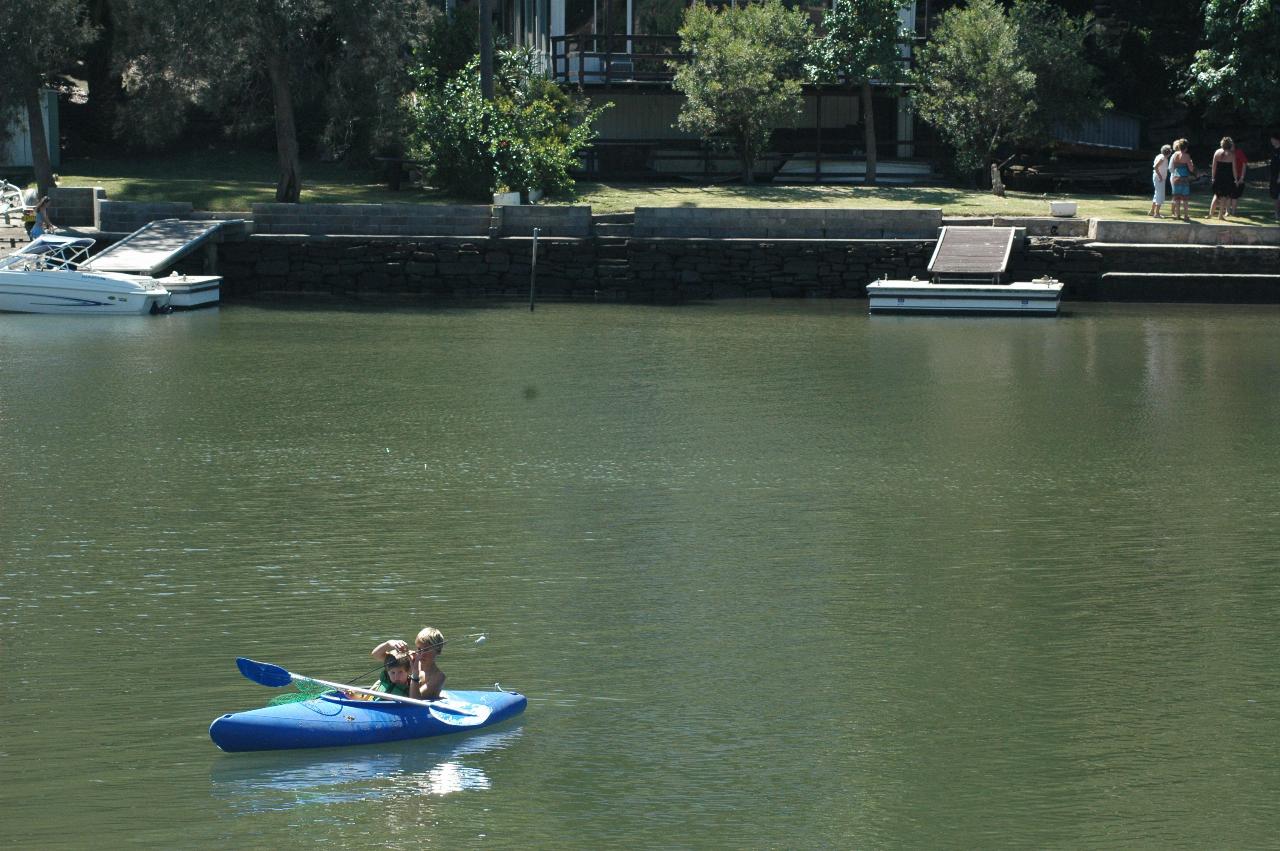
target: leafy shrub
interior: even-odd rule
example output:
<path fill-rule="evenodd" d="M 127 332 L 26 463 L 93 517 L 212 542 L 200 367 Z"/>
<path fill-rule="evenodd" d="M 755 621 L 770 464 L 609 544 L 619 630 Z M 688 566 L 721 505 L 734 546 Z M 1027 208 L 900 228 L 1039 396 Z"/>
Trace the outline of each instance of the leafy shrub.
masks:
<path fill-rule="evenodd" d="M 495 61 L 495 97 L 487 102 L 481 95 L 478 61 L 474 59 L 456 76 L 439 86 L 429 69 L 421 72 L 419 89 L 407 101 L 412 124 L 411 155 L 428 163 L 433 184 L 456 196 L 483 199 L 498 189 L 524 190 L 538 187 L 550 194 L 567 193 L 573 188 L 572 170 L 580 153 L 595 138 L 594 122 L 608 105 L 592 109 L 566 93 L 538 72 L 531 51 L 499 51 Z"/>

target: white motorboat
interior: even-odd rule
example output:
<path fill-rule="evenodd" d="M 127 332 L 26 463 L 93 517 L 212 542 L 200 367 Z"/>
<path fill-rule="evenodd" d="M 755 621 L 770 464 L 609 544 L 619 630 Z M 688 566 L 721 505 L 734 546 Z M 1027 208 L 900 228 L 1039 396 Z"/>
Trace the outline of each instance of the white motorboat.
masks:
<path fill-rule="evenodd" d="M 169 307 L 171 293 L 155 279 L 144 275 L 92 271 L 80 268 L 94 243 L 92 238 L 62 236 L 45 234 L 22 249 L 0 260 L 0 311 L 51 314 L 144 314 L 161 312 Z"/>

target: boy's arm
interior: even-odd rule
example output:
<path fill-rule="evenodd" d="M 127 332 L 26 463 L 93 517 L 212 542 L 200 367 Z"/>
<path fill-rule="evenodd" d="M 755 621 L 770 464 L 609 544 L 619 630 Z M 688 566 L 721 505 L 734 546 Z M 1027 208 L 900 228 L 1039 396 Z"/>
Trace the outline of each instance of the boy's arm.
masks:
<path fill-rule="evenodd" d="M 378 645 L 371 651 L 371 655 L 380 660 L 384 660 L 387 654 L 392 651 L 407 652 L 408 646 L 404 640 L 392 639 L 383 642 Z"/>
<path fill-rule="evenodd" d="M 433 672 L 429 672 L 416 665 L 410 677 L 410 688 L 411 696 L 421 700 L 435 700 L 439 698 L 445 681 L 445 673 L 438 669 Z"/>

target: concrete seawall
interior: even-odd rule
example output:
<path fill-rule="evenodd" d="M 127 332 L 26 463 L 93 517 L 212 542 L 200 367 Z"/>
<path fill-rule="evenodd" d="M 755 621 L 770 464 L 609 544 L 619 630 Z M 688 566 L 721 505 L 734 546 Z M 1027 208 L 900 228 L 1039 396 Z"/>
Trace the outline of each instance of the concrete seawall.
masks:
<path fill-rule="evenodd" d="M 537 287 L 541 297 L 613 301 L 662 302 L 742 297 L 864 298 L 866 283 L 879 278 L 927 278 L 926 267 L 936 242 L 932 239 L 790 240 L 630 238 L 625 245 L 610 245 L 599 239 L 539 238 Z M 225 296 L 230 299 L 276 294 L 322 294 L 352 298 L 406 296 L 441 298 L 525 298 L 530 286 L 532 240 L 528 238 L 313 236 L 256 235 L 245 241 L 220 245 Z M 1065 298 L 1076 300 L 1251 302 L 1280 303 L 1280 248 L 1251 249 L 1239 255 L 1218 247 L 1194 251 L 1185 246 L 1103 246 L 1083 238 L 1030 237 L 1011 265 L 1020 280 L 1051 274 L 1066 283 Z"/>
<path fill-rule="evenodd" d="M 941 224 L 1015 226 L 1023 232 L 1011 261 L 1012 276 L 1021 281 L 1047 274 L 1064 281 L 1068 300 L 1251 302 L 1280 303 L 1280 228 L 1048 218 L 944 219 L 938 209 L 746 208 L 640 208 L 633 214 L 594 215 L 584 206 L 489 207 L 485 206 L 260 204 L 236 217 L 253 219 L 253 235 L 219 245 L 225 297 L 231 300 L 277 294 L 323 294 L 348 298 L 525 298 L 530 286 L 533 228 L 539 229 L 537 285 L 540 297 L 661 302 L 739 297 L 865 298 L 866 283 L 879 278 L 928 278 L 927 267 Z M 181 204 L 131 204 L 94 197 L 96 221 L 107 241 L 147 219 L 167 216 L 214 217 Z"/>

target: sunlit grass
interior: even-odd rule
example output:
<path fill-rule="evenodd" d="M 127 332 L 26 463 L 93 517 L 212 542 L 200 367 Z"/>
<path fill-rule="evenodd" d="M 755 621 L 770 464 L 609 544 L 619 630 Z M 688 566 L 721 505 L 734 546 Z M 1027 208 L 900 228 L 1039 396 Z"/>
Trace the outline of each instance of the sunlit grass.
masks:
<path fill-rule="evenodd" d="M 872 187 L 827 185 L 723 184 L 703 186 L 686 183 L 607 183 L 579 182 L 575 198 L 549 200 L 547 204 L 589 204 L 596 213 L 628 212 L 639 206 L 711 207 L 813 206 L 903 208 L 938 207 L 947 216 L 1048 216 L 1050 200 L 1075 200 L 1080 218 L 1146 219 L 1150 203 L 1147 195 L 1008 192 L 1003 198 L 978 190 L 948 186 L 892 186 Z M 125 159 L 67 160 L 63 165 L 59 183 L 64 186 L 101 186 L 112 200 L 191 202 L 197 209 L 231 211 L 274 200 L 277 172 L 273 154 L 223 151 Z M 432 189 L 389 190 L 377 169 L 352 169 L 337 163 L 307 162 L 302 165 L 303 201 L 318 203 L 465 203 Z M 1263 183 L 1250 184 L 1234 223 L 1273 224 L 1273 208 Z M 1201 186 L 1191 200 L 1194 217 L 1204 221 L 1210 198 Z"/>
<path fill-rule="evenodd" d="M 590 204 L 596 213 L 624 212 L 639 206 L 726 207 L 791 206 L 878 207 L 890 208 L 939 207 L 945 216 L 1048 216 L 1050 200 L 1076 201 L 1080 218 L 1147 219 L 1151 198 L 1147 195 L 1007 192 L 1003 198 L 986 191 L 944 186 L 913 187 L 901 186 L 870 187 L 825 185 L 757 185 L 723 184 L 710 186 L 584 183 L 579 183 L 577 203 Z M 1241 201 L 1236 223 L 1273 224 L 1273 208 L 1264 183 L 1250 185 Z M 1192 216 L 1204 220 L 1211 197 L 1202 192 L 1192 198 Z"/>

